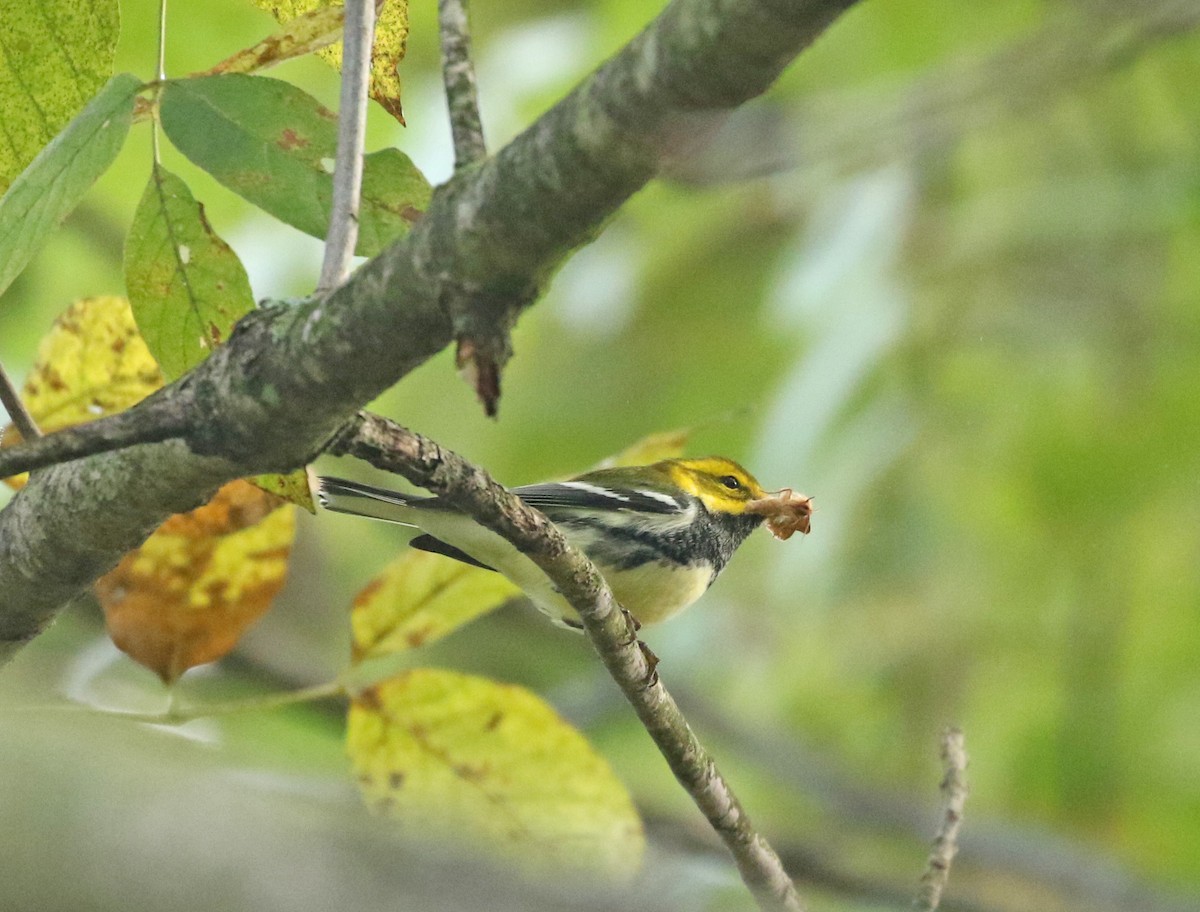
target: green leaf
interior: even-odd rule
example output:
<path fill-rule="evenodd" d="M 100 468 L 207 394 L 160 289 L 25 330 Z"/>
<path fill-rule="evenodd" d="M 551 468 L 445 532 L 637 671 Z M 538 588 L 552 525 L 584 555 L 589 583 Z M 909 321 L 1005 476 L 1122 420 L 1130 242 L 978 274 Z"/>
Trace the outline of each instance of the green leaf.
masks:
<path fill-rule="evenodd" d="M 184 181 L 160 165 L 155 165 L 130 229 L 125 248 L 125 279 L 134 316 L 142 336 L 169 381 L 177 378 L 202 361 L 225 340 L 237 321 L 256 307 L 248 278 L 236 253 L 211 229 L 201 204 L 195 200 Z M 306 475 L 303 470 L 284 475 L 262 475 L 251 480 L 258 487 L 315 513 Z"/>
<path fill-rule="evenodd" d="M 130 74 L 122 74 L 113 78 L 70 124 L 51 142 L 17 178 L 0 201 L 0 294 L 6 289 L 42 246 L 48 234 L 71 212 L 94 182 L 111 164 L 120 150 L 131 123 L 135 96 L 142 87 L 141 80 Z"/>
<path fill-rule="evenodd" d="M 274 216 L 317 238 L 324 238 L 329 225 L 332 193 L 332 171 L 336 147 L 336 116 L 304 92 L 284 82 L 264 77 L 230 74 L 167 82 L 161 100 L 161 123 L 172 142 L 181 152 L 227 187 Z M 388 148 L 365 157 L 357 254 L 371 256 L 406 232 L 429 202 L 430 185 L 403 152 Z"/>
<path fill-rule="evenodd" d="M 168 380 L 175 380 L 207 357 L 228 335 L 235 323 L 255 306 L 247 274 L 236 254 L 211 228 L 202 208 L 183 181 L 160 165 L 155 165 L 133 220 L 125 249 L 124 265 L 127 290 L 138 327 Z"/>
<path fill-rule="evenodd" d="M 13 180 L 98 91 L 112 74 L 119 28 L 119 12 L 117 0 L 52 0 L 31 4 L 23 0 L 0 0 L 0 22 L 5 32 L 0 44 L 0 110 L 3 114 L 3 128 L 0 132 L 0 192 L 5 191 Z"/>
<path fill-rule="evenodd" d="M 523 688 L 440 669 L 415 669 L 358 695 L 350 709 L 346 742 L 365 801 L 376 810 L 387 813 L 424 840 L 440 837 L 514 859 L 535 873 L 551 874 L 564 868 L 587 869 L 625 880 L 636 873 L 645 846 L 641 823 L 630 796 L 605 759 L 543 700 Z"/>
<path fill-rule="evenodd" d="M 499 573 L 471 566 L 441 555 L 412 550 L 395 559 L 356 596 L 351 616 L 353 651 L 356 660 L 369 659 L 414 648 L 436 640 L 521 594 L 515 585 Z"/>

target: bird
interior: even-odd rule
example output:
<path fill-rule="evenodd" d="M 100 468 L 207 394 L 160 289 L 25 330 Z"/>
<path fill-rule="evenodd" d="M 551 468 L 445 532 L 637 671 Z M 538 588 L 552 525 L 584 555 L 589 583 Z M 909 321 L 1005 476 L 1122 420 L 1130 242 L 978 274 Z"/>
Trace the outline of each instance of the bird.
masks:
<path fill-rule="evenodd" d="M 524 503 L 543 512 L 597 566 L 618 601 L 641 626 L 661 623 L 688 608 L 714 583 L 741 544 L 765 520 L 777 537 L 786 538 L 794 531 L 809 532 L 810 498 L 793 495 L 790 489 L 770 493 L 739 463 L 721 456 L 665 459 L 651 464 L 597 469 L 567 480 L 538 483 L 511 489 Z M 318 501 L 328 510 L 414 527 L 422 532 L 410 541 L 412 547 L 503 574 L 524 592 L 539 609 L 560 625 L 581 630 L 579 617 L 542 571 L 511 544 L 437 496 L 418 496 L 335 477 L 317 478 Z"/>

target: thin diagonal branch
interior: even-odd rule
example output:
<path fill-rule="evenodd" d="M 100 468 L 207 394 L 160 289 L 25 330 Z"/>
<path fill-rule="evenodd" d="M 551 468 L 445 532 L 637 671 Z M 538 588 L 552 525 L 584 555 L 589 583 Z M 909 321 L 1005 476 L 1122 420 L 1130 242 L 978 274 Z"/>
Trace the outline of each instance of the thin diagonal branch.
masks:
<path fill-rule="evenodd" d="M 455 155 L 455 169 L 461 170 L 485 158 L 487 154 L 478 104 L 476 81 L 471 54 L 467 0 L 438 0 L 438 14 L 442 56 L 442 67 Z"/>
<path fill-rule="evenodd" d="M 422 436 L 384 418 L 364 413 L 331 445 L 330 453 L 356 456 L 441 495 L 483 525 L 508 540 L 545 572 L 579 615 L 595 649 L 680 782 L 733 855 L 741 876 L 763 910 L 804 910 L 804 906 L 775 851 L 751 823 L 734 792 L 696 736 L 655 671 L 656 660 L 638 640 L 628 614 L 618 605 L 607 585 L 588 558 L 566 541 L 560 530 L 544 516 L 507 491 L 480 468 Z"/>
<path fill-rule="evenodd" d="M 41 436 L 41 432 L 32 416 L 28 411 L 18 391 L 0 363 L 0 400 L 14 425 L 25 441 L 32 441 Z M 1 472 L 0 477 L 6 477 Z"/>
<path fill-rule="evenodd" d="M 16 446 L 0 450 L 0 479 L 98 454 L 111 452 L 139 444 L 154 443 L 185 436 L 189 429 L 185 414 L 167 399 L 147 399 L 133 409 L 44 435 L 27 436 L 18 423 L 24 442 Z"/>
<path fill-rule="evenodd" d="M 941 786 L 944 804 L 943 819 L 934 843 L 914 906 L 920 912 L 936 912 L 949 877 L 952 862 L 958 850 L 958 838 L 968 790 L 965 775 L 967 760 L 964 736 L 961 730 L 952 727 L 943 733 L 941 755 L 944 767 L 944 776 Z"/>
<path fill-rule="evenodd" d="M 358 222 L 365 142 L 367 98 L 375 24 L 375 0 L 346 0 L 341 86 L 330 226 L 327 234 L 322 268 L 317 287 L 318 295 L 326 294 L 342 283 L 348 274 L 358 237 Z"/>

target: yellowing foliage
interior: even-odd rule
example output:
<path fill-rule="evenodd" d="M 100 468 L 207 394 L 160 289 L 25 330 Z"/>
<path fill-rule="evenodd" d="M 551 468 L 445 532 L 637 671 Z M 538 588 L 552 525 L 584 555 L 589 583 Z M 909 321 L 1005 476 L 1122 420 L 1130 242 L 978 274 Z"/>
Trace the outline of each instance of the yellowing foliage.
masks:
<path fill-rule="evenodd" d="M 644 465 L 667 459 L 681 457 L 688 442 L 692 428 L 681 428 L 647 435 L 616 454 L 601 461 L 595 468 L 607 468 Z"/>
<path fill-rule="evenodd" d="M 40 343 L 35 364 L 23 387 L 23 401 L 43 431 L 50 432 L 124 410 L 159 388 L 163 382 L 161 371 L 139 333 L 126 299 L 114 296 L 99 296 L 78 300 L 60 316 Z M 3 438 L 4 445 L 12 445 L 20 439 L 14 428 L 7 428 Z M 10 485 L 17 487 L 24 485 L 25 475 L 7 480 Z"/>
<path fill-rule="evenodd" d="M 636 872 L 645 846 L 641 823 L 630 797 L 604 758 L 545 702 L 523 688 L 445 670 L 416 669 L 360 694 L 351 707 L 348 723 L 348 749 L 365 799 L 372 808 L 397 819 L 405 829 L 424 839 L 442 838 L 515 860 L 531 873 L 586 869 L 623 880 Z"/>
<path fill-rule="evenodd" d="M 171 517 L 138 549 L 127 556 L 95 585 L 113 641 L 126 653 L 170 682 L 192 666 L 215 660 L 230 650 L 250 624 L 264 613 L 283 584 L 294 531 L 294 510 L 280 507 L 281 499 L 242 480 L 223 487 L 209 503 L 192 512 Z M 127 409 L 162 385 L 162 374 L 136 326 L 128 302 L 121 297 L 104 296 L 79 300 L 61 315 L 39 346 L 37 360 L 22 390 L 28 408 L 43 430 L 49 432 Z M 5 446 L 20 438 L 10 427 L 4 434 Z M 25 475 L 7 481 L 19 487 Z"/>
<path fill-rule="evenodd" d="M 32 6 L 19 0 L 0 0 L 0 22 L 4 23 L 5 40 L 0 42 L 0 69 L 6 74 L 0 81 L 0 107 L 4 120 L 3 140 L 0 144 L 0 195 L 6 190 L 13 179 L 94 95 L 112 73 L 120 26 L 117 0 L 65 0 Z"/>
<path fill-rule="evenodd" d="M 404 121 L 401 104 L 401 85 L 397 69 L 406 52 L 409 27 L 408 0 L 388 0 L 378 7 L 369 90 L 370 96 L 403 125 Z M 270 13 L 279 23 L 286 23 L 301 15 L 326 6 L 343 5 L 329 0 L 253 0 L 258 7 Z M 318 55 L 330 65 L 340 71 L 342 58 L 342 44 L 338 43 L 318 51 Z"/>
<path fill-rule="evenodd" d="M 121 411 L 133 405 L 162 385 L 162 373 L 136 328 L 128 302 L 122 297 L 100 296 L 78 300 L 62 314 L 39 346 L 35 365 L 24 386 L 23 392 L 26 405 L 44 430 L 51 431 Z"/>
<path fill-rule="evenodd" d="M 170 683 L 190 667 L 216 660 L 231 650 L 246 629 L 265 612 L 284 583 L 294 531 L 294 509 L 245 481 L 234 481 L 222 488 L 209 503 L 193 511 L 170 518 L 138 549 L 125 556 L 116 568 L 96 583 L 96 593 L 103 607 L 110 636 L 120 649 Z"/>
<path fill-rule="evenodd" d="M 344 7 L 325 6 L 315 8 L 288 21 L 287 27 L 250 47 L 238 52 L 205 72 L 205 75 L 255 72 L 294 57 L 301 56 L 323 48 L 340 39 L 344 23 Z"/>
<path fill-rule="evenodd" d="M 477 617 L 520 595 L 521 590 L 499 573 L 470 566 L 440 555 L 410 549 L 395 559 L 356 596 L 351 615 L 353 651 L 356 661 L 406 650 L 437 640 Z"/>

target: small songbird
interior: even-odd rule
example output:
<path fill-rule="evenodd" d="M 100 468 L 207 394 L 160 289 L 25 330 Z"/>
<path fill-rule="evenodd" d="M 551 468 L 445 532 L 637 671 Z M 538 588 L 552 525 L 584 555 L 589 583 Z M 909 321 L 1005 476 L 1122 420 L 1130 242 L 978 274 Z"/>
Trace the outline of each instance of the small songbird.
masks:
<path fill-rule="evenodd" d="M 540 510 L 561 529 L 566 538 L 588 556 L 607 581 L 619 603 L 643 625 L 658 623 L 682 612 L 708 589 L 749 534 L 765 520 L 777 537 L 786 538 L 794 531 L 809 532 L 810 499 L 793 495 L 791 491 L 767 492 L 740 464 L 723 457 L 667 459 L 649 465 L 595 470 L 567 481 L 533 484 L 511 490 L 525 503 Z M 317 497 L 326 509 L 420 528 L 424 533 L 411 540 L 411 546 L 504 574 L 543 611 L 563 626 L 580 628 L 578 617 L 540 569 L 512 545 L 438 497 L 419 497 L 338 478 L 320 477 Z"/>

